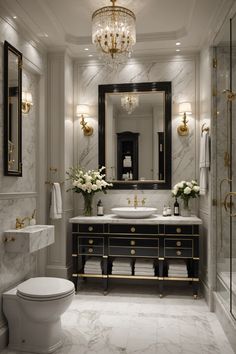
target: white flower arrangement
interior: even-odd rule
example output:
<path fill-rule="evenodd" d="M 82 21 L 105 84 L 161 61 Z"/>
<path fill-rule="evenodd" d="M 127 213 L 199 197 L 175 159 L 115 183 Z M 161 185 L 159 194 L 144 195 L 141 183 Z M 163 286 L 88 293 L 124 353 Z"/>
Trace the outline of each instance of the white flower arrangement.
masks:
<path fill-rule="evenodd" d="M 176 184 L 173 189 L 172 192 L 172 196 L 176 198 L 181 197 L 179 198 L 183 199 L 186 204 L 188 204 L 188 200 L 191 198 L 195 198 L 199 196 L 200 188 L 195 180 L 190 181 L 192 182 L 184 181 L 182 181 Z"/>
<path fill-rule="evenodd" d="M 104 166 L 97 170 L 89 170 L 86 172 L 83 168 L 79 167 L 72 167 L 66 172 L 69 177 L 68 179 L 72 181 L 72 190 L 77 193 L 88 194 L 93 194 L 97 192 L 102 191 L 106 194 L 106 188 L 114 186 L 112 184 L 107 182 L 104 179 L 106 174 L 102 173 L 103 170 L 104 172 L 105 168 Z"/>

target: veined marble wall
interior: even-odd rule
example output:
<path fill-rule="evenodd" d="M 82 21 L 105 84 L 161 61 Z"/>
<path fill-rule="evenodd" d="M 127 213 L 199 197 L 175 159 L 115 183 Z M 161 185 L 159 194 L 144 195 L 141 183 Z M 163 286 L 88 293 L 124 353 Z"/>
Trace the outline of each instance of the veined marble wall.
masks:
<path fill-rule="evenodd" d="M 75 123 L 75 163 L 89 169 L 98 167 L 98 125 L 97 121 L 98 85 L 102 84 L 135 82 L 172 81 L 172 185 L 182 180 L 187 180 L 198 179 L 198 154 L 196 128 L 199 125 L 197 119 L 198 115 L 196 101 L 198 66 L 198 60 L 196 56 L 187 57 L 175 56 L 173 57 L 158 57 L 153 60 L 132 60 L 127 64 L 122 66 L 115 72 L 110 72 L 100 63 L 93 62 L 81 63 L 75 63 L 75 103 L 86 104 L 92 105 L 94 109 L 94 113 L 92 117 L 89 121 L 94 127 L 94 134 L 90 137 L 84 137 L 79 125 L 78 119 Z M 114 191 L 110 190 L 107 195 L 96 193 L 95 204 L 97 199 L 102 199 L 105 208 L 105 212 L 108 213 L 112 207 L 119 205 L 127 205 L 127 197 L 132 195 L 134 191 Z M 163 204 L 169 204 L 173 205 L 173 201 L 170 191 L 145 191 L 137 191 L 147 198 L 147 205 L 157 206 L 158 212 L 162 212 Z M 193 115 L 188 117 L 190 134 L 185 137 L 180 137 L 177 133 L 176 129 L 182 119 L 178 114 L 178 104 L 184 101 L 188 101 L 192 103 Z M 81 213 L 82 199 L 80 195 L 75 196 L 77 209 L 75 213 Z M 193 211 L 195 206 L 193 202 Z"/>
<path fill-rule="evenodd" d="M 23 168 L 23 177 L 9 177 L 3 175 L 3 90 L 0 90 L 0 222 L 0 322 L 0 351 L 5 343 L 6 337 L 6 324 L 4 316 L 2 312 L 2 300 L 1 296 L 3 292 L 12 287 L 26 278 L 36 275 L 37 267 L 37 254 L 26 255 L 8 254 L 5 250 L 3 232 L 8 229 L 15 228 L 15 223 L 16 217 L 30 216 L 36 207 L 37 199 L 37 161 L 36 157 L 37 153 L 38 134 L 39 88 L 39 77 L 34 72 L 33 67 L 35 67 L 37 72 L 43 69 L 44 56 L 33 47 L 7 22 L 0 18 L 0 86 L 3 87 L 3 44 L 5 39 L 23 53 L 23 61 L 22 88 L 32 93 L 34 105 L 28 115 L 23 115 L 22 120 L 22 146 Z"/>

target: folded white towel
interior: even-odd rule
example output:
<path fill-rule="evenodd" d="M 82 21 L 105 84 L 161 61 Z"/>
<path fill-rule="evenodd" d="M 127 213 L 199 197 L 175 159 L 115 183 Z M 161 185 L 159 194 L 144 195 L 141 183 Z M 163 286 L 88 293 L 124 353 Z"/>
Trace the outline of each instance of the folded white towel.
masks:
<path fill-rule="evenodd" d="M 152 269 L 154 266 L 153 260 L 145 260 L 145 259 L 143 260 L 139 259 L 141 260 L 136 260 L 135 265 L 136 270 L 137 268 L 142 269 Z"/>
<path fill-rule="evenodd" d="M 130 259 L 126 258 L 117 258 L 113 261 L 113 265 L 117 265 L 124 264 L 130 265 L 132 262 Z"/>
<path fill-rule="evenodd" d="M 62 217 L 62 201 L 60 184 L 58 183 L 53 183 L 51 191 L 51 199 L 50 214 L 50 218 L 53 219 L 61 219 Z"/>
<path fill-rule="evenodd" d="M 117 275 L 132 275 L 132 272 L 131 271 L 127 272 L 129 271 L 113 271 L 112 269 L 112 274 Z"/>
<path fill-rule="evenodd" d="M 146 271 L 136 271 L 135 269 L 135 275 L 151 276 L 154 276 L 154 271 L 150 272 L 152 271 L 147 272 L 149 271 L 144 272 Z"/>

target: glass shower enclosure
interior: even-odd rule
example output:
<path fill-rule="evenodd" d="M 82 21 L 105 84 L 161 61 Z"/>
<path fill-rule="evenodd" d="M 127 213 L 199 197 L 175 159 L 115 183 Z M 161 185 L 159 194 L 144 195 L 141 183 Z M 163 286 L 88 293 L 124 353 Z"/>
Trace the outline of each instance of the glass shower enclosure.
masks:
<path fill-rule="evenodd" d="M 225 22 L 215 40 L 213 67 L 214 65 L 213 95 L 213 122 L 215 137 L 215 147 L 212 152 L 212 159 L 215 166 L 215 177 L 213 183 L 215 189 L 214 193 L 216 197 L 215 202 L 215 228 L 214 232 L 216 236 L 216 291 L 220 297 L 227 311 L 236 321 L 236 16 Z"/>

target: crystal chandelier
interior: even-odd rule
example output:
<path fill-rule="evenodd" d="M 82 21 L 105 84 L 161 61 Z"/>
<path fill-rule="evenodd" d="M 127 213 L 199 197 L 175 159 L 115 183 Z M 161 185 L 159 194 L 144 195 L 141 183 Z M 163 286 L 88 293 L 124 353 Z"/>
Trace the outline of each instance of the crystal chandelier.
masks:
<path fill-rule="evenodd" d="M 116 0 L 109 0 L 112 2 L 112 6 L 103 7 L 95 11 L 92 16 L 92 41 L 96 46 L 98 51 L 105 61 L 109 63 L 114 62 L 122 62 L 126 58 L 131 56 L 132 48 L 136 41 L 136 34 L 135 23 L 136 19 L 134 13 L 127 8 L 115 5 Z"/>
<path fill-rule="evenodd" d="M 129 94 L 121 96 L 121 105 L 124 110 L 127 111 L 128 114 L 130 114 L 138 107 L 139 103 L 139 96 L 136 94 Z"/>

